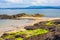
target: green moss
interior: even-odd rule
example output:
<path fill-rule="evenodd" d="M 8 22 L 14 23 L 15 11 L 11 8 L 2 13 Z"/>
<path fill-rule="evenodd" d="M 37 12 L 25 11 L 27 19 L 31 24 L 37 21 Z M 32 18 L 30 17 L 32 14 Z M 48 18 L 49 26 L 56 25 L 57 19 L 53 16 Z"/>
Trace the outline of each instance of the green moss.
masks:
<path fill-rule="evenodd" d="M 28 30 L 21 32 L 18 33 L 22 34 L 26 34 L 26 37 L 35 36 L 41 34 L 47 33 L 49 31 L 47 30 L 40 29 L 36 29 L 34 30 Z"/>
<path fill-rule="evenodd" d="M 9 35 L 2 38 L 8 39 L 9 38 L 13 38 L 13 35 Z"/>
<path fill-rule="evenodd" d="M 43 34 L 49 32 L 46 30 L 41 29 L 37 29 L 35 30 L 31 30 L 27 32 L 29 34 L 27 35 L 31 35 L 27 37 L 33 36 L 40 35 L 38 34 Z"/>
<path fill-rule="evenodd" d="M 36 36 L 40 34 L 43 34 L 49 32 L 48 30 L 40 29 L 37 29 L 33 30 L 27 30 L 14 33 L 9 33 L 9 35 L 4 37 L 5 38 L 12 38 L 17 34 L 21 35 L 19 34 L 25 34 L 25 38 L 31 37 L 32 36 Z M 23 40 L 23 38 L 19 37 L 20 38 L 16 38 L 16 40 Z M 13 35 L 10 35 L 11 34 Z"/>
<path fill-rule="evenodd" d="M 17 38 L 14 40 L 23 40 L 23 38 Z"/>
<path fill-rule="evenodd" d="M 48 21 L 48 23 L 47 21 L 45 25 L 49 25 L 47 26 L 51 25 L 54 25 L 53 22 L 54 21 Z"/>

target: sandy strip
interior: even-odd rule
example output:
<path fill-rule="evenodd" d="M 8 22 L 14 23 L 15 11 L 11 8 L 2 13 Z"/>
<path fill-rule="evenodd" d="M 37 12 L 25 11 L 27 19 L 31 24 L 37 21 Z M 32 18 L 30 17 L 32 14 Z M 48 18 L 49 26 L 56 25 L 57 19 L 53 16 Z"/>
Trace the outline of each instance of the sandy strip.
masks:
<path fill-rule="evenodd" d="M 48 17 L 18 17 L 21 19 L 32 19 L 41 20 L 39 19 L 44 20 L 42 19 L 47 20 L 51 20 L 60 19 L 60 18 Z"/>

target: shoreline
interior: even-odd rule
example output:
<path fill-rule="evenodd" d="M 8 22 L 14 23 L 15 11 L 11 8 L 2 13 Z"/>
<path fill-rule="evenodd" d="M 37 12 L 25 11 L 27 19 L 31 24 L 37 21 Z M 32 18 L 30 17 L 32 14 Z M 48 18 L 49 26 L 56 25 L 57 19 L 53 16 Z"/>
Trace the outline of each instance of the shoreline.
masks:
<path fill-rule="evenodd" d="M 3 31 L 4 29 L 0 29 L 1 30 L 3 30 L 1 31 L 0 32 L 0 36 L 4 34 L 6 32 L 12 32 L 23 31 L 25 30 L 24 27 L 29 26 L 31 26 L 36 23 L 43 21 L 48 21 L 53 20 L 60 19 L 60 18 L 52 18 L 40 17 L 22 17 L 20 18 L 27 19 L 33 19 L 35 20 L 30 23 L 28 24 L 30 25 L 26 25 L 22 27 L 12 27 L 12 26 L 7 28 L 4 30 L 11 29 L 7 31 Z"/>

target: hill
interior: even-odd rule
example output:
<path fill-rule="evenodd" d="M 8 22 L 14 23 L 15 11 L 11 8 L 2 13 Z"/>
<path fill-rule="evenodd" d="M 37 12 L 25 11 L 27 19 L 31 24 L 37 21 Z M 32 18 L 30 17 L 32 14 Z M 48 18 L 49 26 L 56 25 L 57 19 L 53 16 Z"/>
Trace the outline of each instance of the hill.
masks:
<path fill-rule="evenodd" d="M 29 6 L 31 7 L 27 7 L 26 9 L 60 9 L 60 6 Z"/>

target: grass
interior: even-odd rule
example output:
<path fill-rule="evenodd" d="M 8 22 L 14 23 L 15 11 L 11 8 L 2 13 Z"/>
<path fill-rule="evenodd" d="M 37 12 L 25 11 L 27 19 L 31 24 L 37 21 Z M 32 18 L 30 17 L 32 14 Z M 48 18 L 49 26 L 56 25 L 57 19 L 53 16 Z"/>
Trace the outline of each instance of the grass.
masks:
<path fill-rule="evenodd" d="M 13 33 L 6 33 L 9 34 L 9 35 L 8 36 L 4 36 L 5 39 L 12 38 L 16 35 L 19 34 L 25 34 L 26 35 L 25 38 L 31 37 L 32 36 L 36 36 L 40 34 L 43 34 L 49 32 L 48 30 L 40 29 L 37 29 L 33 30 L 28 30 L 17 32 Z M 22 40 L 24 39 L 20 37 L 18 38 L 14 38 L 17 40 Z M 12 34 L 11 36 L 10 34 Z"/>

